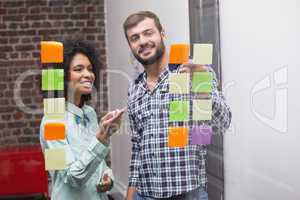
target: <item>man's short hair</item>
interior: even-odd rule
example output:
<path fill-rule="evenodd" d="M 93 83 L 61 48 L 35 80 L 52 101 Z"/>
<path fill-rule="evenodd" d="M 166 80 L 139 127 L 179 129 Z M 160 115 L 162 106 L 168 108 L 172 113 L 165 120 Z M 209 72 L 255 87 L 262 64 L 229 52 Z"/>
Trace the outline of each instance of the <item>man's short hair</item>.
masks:
<path fill-rule="evenodd" d="M 150 18 L 154 20 L 155 25 L 160 32 L 162 31 L 162 26 L 158 17 L 157 16 L 157 15 L 150 11 L 141 11 L 134 13 L 128 16 L 124 23 L 123 24 L 124 33 L 126 37 L 126 38 L 128 41 L 127 30 L 135 26 L 146 18 Z"/>

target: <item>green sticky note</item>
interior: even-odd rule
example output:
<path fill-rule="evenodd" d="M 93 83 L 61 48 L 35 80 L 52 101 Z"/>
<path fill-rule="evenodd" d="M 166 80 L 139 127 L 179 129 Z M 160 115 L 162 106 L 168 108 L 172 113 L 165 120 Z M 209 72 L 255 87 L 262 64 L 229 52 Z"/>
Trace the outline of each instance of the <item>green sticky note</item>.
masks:
<path fill-rule="evenodd" d="M 44 115 L 49 119 L 64 119 L 65 111 L 65 98 L 45 98 L 43 99 L 44 107 Z"/>
<path fill-rule="evenodd" d="M 193 63 L 196 64 L 212 64 L 213 46 L 213 44 L 194 44 L 193 47 Z"/>
<path fill-rule="evenodd" d="M 169 77 L 169 93 L 176 94 L 185 94 L 189 93 L 189 74 L 187 73 L 180 73 L 182 74 L 175 73 L 171 73 Z"/>
<path fill-rule="evenodd" d="M 197 99 L 199 100 L 193 100 L 193 106 L 192 113 L 193 119 L 194 121 L 207 120 L 211 120 L 212 116 L 212 101 L 211 99 L 207 100 L 201 99 L 202 100 Z"/>
<path fill-rule="evenodd" d="M 42 91 L 60 90 L 64 90 L 64 70 L 62 69 L 48 69 L 46 70 L 42 70 Z"/>
<path fill-rule="evenodd" d="M 65 149 L 63 148 L 58 148 L 56 149 L 45 149 L 45 169 L 48 170 L 62 170 L 66 168 L 66 156 Z"/>
<path fill-rule="evenodd" d="M 192 76 L 192 92 L 205 93 L 210 93 L 212 90 L 212 86 L 213 74 L 210 72 L 194 72 Z"/>
<path fill-rule="evenodd" d="M 169 121 L 188 121 L 189 119 L 189 101 L 171 101 L 170 104 L 169 117 Z"/>

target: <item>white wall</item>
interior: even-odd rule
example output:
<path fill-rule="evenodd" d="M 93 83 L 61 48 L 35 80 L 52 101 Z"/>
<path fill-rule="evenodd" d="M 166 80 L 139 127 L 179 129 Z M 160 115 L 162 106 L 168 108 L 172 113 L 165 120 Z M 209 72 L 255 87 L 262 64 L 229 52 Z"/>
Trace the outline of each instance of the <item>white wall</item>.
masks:
<path fill-rule="evenodd" d="M 123 33 L 122 25 L 127 16 L 132 13 L 141 10 L 150 10 L 156 13 L 159 17 L 166 31 L 167 37 L 166 45 L 168 46 L 172 43 L 177 43 L 181 42 L 185 43 L 189 43 L 189 26 L 188 5 L 188 1 L 182 0 L 163 1 L 159 0 L 106 0 L 107 34 L 107 48 L 109 80 L 109 103 L 110 109 L 120 108 L 126 106 L 127 100 L 127 91 L 129 80 L 136 76 L 134 68 L 135 62 L 130 53 L 128 45 Z M 116 177 L 116 185 L 120 190 L 125 190 L 127 186 L 128 172 L 128 168 L 131 146 L 129 133 L 127 129 L 129 125 L 127 121 L 124 121 L 122 129 L 118 135 L 113 136 L 112 141 L 112 165 L 114 173 Z"/>
<path fill-rule="evenodd" d="M 300 53 L 299 49 L 300 43 L 300 11 L 300 2 L 296 0 L 256 0 L 248 1 L 226 0 L 220 2 L 221 36 L 222 63 L 226 97 L 233 111 L 233 129 L 226 134 L 224 143 L 225 159 L 225 200 L 300 200 L 300 158 L 299 113 L 300 109 L 299 96 Z"/>

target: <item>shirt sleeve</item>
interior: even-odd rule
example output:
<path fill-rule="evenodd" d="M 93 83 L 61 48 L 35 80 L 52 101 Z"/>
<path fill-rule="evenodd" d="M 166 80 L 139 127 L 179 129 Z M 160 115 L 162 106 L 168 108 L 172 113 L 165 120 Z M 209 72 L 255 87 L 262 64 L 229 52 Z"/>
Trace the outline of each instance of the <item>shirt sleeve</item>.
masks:
<path fill-rule="evenodd" d="M 134 118 L 131 112 L 130 106 L 128 104 L 128 114 L 131 132 L 131 140 L 132 144 L 131 157 L 129 168 L 129 187 L 136 187 L 138 186 L 139 170 L 141 164 L 140 155 L 140 146 L 139 141 L 140 143 L 140 137 L 138 133 L 138 129 L 135 122 Z"/>
<path fill-rule="evenodd" d="M 62 177 L 64 183 L 69 185 L 75 188 L 81 188 L 91 177 L 95 172 L 109 151 L 110 147 L 103 144 L 96 139 L 96 137 L 92 140 L 87 149 L 83 151 L 81 155 L 76 159 L 68 144 L 66 140 L 55 140 L 53 141 L 45 140 L 43 135 L 44 129 L 45 120 L 43 120 L 40 127 L 40 141 L 43 151 L 46 149 L 54 149 L 61 148 L 65 149 L 67 164 L 66 168 L 63 170 L 57 170 L 49 172 L 53 174 L 55 173 Z M 55 181 L 55 178 L 51 181 Z"/>
<path fill-rule="evenodd" d="M 209 68 L 209 71 L 213 73 L 212 95 L 212 120 L 211 122 L 213 130 L 215 133 L 220 134 L 227 132 L 226 131 L 229 127 L 231 122 L 231 118 L 232 116 L 231 111 L 228 105 L 226 104 L 225 99 L 221 92 L 218 91 L 218 82 L 216 78 L 216 75 L 212 68 Z"/>

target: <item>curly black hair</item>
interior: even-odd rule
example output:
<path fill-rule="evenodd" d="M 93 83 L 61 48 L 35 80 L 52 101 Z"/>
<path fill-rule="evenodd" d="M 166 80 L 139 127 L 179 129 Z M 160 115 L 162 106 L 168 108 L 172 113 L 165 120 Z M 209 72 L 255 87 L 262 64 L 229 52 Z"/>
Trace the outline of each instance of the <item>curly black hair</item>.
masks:
<path fill-rule="evenodd" d="M 99 70 L 101 66 L 101 63 L 99 59 L 100 54 L 99 53 L 94 45 L 90 42 L 84 40 L 80 38 L 75 38 L 77 39 L 67 39 L 63 41 L 64 53 L 64 60 L 62 65 L 64 69 L 64 75 L 65 79 L 64 86 L 64 95 L 67 100 L 68 96 L 68 90 L 69 72 L 70 64 L 74 56 L 78 53 L 84 54 L 88 58 L 91 63 L 92 67 L 92 70 L 95 76 L 95 78 L 94 85 L 97 90 L 99 90 Z M 82 95 L 81 100 L 81 105 L 82 105 L 87 101 L 91 100 L 91 94 L 87 94 L 89 95 Z"/>

